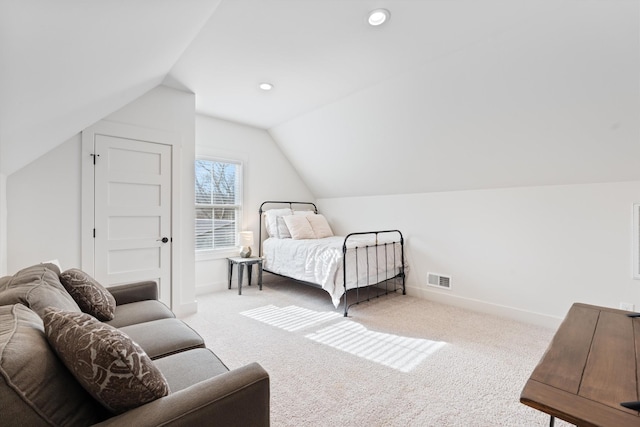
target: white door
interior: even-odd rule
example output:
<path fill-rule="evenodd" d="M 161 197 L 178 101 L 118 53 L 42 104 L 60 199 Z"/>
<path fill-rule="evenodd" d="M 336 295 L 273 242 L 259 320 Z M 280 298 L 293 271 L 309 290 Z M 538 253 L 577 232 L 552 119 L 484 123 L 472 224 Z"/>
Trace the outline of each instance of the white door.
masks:
<path fill-rule="evenodd" d="M 94 138 L 94 249 L 94 275 L 97 281 L 106 286 L 144 280 L 154 280 L 158 282 L 160 300 L 171 306 L 171 249 L 172 245 L 171 228 L 171 145 L 95 133 Z"/>

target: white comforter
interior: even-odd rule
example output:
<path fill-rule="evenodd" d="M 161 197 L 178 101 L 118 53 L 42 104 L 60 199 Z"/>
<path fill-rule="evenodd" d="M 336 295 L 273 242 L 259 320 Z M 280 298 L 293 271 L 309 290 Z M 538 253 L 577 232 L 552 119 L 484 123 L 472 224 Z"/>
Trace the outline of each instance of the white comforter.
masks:
<path fill-rule="evenodd" d="M 319 285 L 330 294 L 334 306 L 338 307 L 340 299 L 344 292 L 343 263 L 342 246 L 344 242 L 344 236 L 334 236 L 321 239 L 302 240 L 269 238 L 263 242 L 264 268 L 272 272 L 285 276 Z M 385 263 L 385 246 L 378 246 L 377 251 L 378 264 L 376 261 L 376 247 L 370 247 L 367 251 L 364 245 L 375 245 L 375 237 L 370 235 L 359 235 L 350 237 L 347 246 L 347 289 L 374 284 L 395 276 L 400 271 L 401 261 L 401 251 L 399 243 L 387 245 Z M 379 236 L 378 244 L 393 242 L 393 236 L 387 237 Z M 355 261 L 357 247 L 357 270 Z"/>

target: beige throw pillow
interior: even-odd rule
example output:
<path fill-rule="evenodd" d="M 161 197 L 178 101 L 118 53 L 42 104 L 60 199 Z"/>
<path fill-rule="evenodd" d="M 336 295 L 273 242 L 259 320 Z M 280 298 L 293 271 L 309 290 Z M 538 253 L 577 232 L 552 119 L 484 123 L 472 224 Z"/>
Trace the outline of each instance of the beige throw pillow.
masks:
<path fill-rule="evenodd" d="M 334 236 L 333 232 L 324 216 L 320 214 L 312 215 L 305 216 L 311 226 L 315 236 L 317 239 Z"/>
<path fill-rule="evenodd" d="M 44 311 L 47 307 L 52 306 L 68 311 L 81 311 L 78 305 L 61 283 L 59 276 L 59 272 L 48 268 L 49 264 L 39 264 L 22 269 L 12 276 L 8 276 L 0 279 L 0 305 L 8 305 L 21 303 L 28 307 L 42 317 L 44 316 Z"/>
<path fill-rule="evenodd" d="M 124 333 L 84 313 L 65 312 L 54 308 L 47 308 L 43 319 L 45 332 L 49 342 L 65 365 L 85 389 L 106 408 L 115 413 L 121 413 L 167 395 L 170 391 L 166 379 L 140 346 L 135 343 Z"/>
<path fill-rule="evenodd" d="M 306 216 L 298 215 L 291 215 L 285 216 L 283 218 L 291 234 L 292 238 L 297 240 L 304 239 L 315 239 L 316 237 L 310 224 Z"/>
<path fill-rule="evenodd" d="M 61 273 L 60 280 L 62 284 L 78 305 L 82 311 L 91 315 L 102 321 L 112 320 L 114 318 L 116 303 L 115 299 L 110 292 L 93 278 L 81 270 L 74 268 Z"/>

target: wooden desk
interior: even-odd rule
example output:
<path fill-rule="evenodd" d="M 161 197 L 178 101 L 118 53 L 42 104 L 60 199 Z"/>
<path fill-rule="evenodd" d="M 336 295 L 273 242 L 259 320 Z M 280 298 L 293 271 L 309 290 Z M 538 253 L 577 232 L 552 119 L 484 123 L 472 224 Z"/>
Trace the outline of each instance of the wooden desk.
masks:
<path fill-rule="evenodd" d="M 640 319 L 627 317 L 630 312 L 577 303 L 572 306 L 545 353 L 521 392 L 520 402 L 551 415 L 551 426 L 555 416 L 578 426 L 613 426 L 617 427 L 640 426 L 639 412 L 622 407 L 620 402 L 639 401 L 638 376 L 640 372 Z"/>

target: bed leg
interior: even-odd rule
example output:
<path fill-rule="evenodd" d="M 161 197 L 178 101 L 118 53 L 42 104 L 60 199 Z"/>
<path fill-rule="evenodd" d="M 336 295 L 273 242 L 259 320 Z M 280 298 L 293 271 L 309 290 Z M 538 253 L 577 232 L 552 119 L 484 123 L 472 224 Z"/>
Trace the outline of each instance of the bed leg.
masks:
<path fill-rule="evenodd" d="M 345 285 L 344 300 L 344 317 L 348 317 L 348 307 L 347 294 L 347 290 Z"/>

